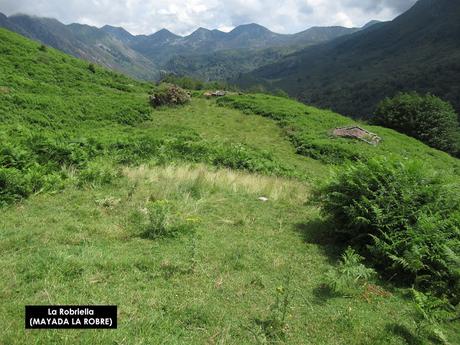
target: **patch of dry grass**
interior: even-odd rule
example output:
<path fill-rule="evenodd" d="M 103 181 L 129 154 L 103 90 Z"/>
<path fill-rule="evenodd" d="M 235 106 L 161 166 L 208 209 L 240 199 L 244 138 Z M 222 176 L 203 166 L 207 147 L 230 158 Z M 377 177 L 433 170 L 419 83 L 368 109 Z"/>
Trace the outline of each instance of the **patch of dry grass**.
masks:
<path fill-rule="evenodd" d="M 170 165 L 165 167 L 159 166 L 151 167 L 143 165 L 135 168 L 123 168 L 123 174 L 129 179 L 134 182 L 139 182 L 146 181 L 156 184 L 160 184 L 164 187 L 163 191 L 165 195 L 175 194 L 186 185 L 191 190 L 209 191 L 224 190 L 228 192 L 244 194 L 250 194 L 259 197 L 265 197 L 272 201 L 283 200 L 290 200 L 300 202 L 304 202 L 308 198 L 309 186 L 296 180 L 292 180 L 276 177 L 272 177 L 250 174 L 227 169 L 213 169 L 204 165 Z"/>

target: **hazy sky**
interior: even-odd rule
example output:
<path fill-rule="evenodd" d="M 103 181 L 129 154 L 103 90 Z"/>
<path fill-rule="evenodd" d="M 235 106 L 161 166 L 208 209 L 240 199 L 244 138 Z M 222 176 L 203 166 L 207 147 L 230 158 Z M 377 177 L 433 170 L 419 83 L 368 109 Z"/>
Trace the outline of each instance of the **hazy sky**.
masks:
<path fill-rule="evenodd" d="M 371 19 L 386 20 L 392 19 L 412 6 L 417 0 L 226 0 L 64 0 L 0 0 L 0 12 L 9 15 L 20 13 L 55 18 L 67 24 L 75 22 L 98 26 L 106 24 L 123 27 L 134 34 L 150 34 L 162 28 L 166 28 L 178 34 L 187 34 L 199 27 L 228 31 L 239 24 L 257 23 L 263 25 L 276 32 L 283 33 L 292 33 L 301 31 L 312 26 L 329 26 L 333 25 L 354 26 L 362 26 Z"/>

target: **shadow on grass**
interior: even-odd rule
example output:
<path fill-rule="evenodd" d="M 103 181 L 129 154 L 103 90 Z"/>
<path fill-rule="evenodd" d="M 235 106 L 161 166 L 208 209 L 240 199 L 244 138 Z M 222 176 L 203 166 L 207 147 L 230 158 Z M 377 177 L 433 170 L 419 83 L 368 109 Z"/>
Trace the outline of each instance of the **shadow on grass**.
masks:
<path fill-rule="evenodd" d="M 317 245 L 327 258 L 329 263 L 332 265 L 336 265 L 345 248 L 344 244 L 345 242 L 340 240 L 340 239 L 334 231 L 334 225 L 329 222 L 325 221 L 319 217 L 316 217 L 307 222 L 296 224 L 295 230 L 302 236 L 305 243 Z M 325 284 L 321 284 L 313 290 L 314 303 L 320 305 L 324 304 L 329 300 L 333 298 L 340 297 Z"/>
<path fill-rule="evenodd" d="M 315 218 L 310 221 L 297 224 L 296 227 L 296 231 L 301 234 L 305 243 L 318 245 L 321 248 L 331 264 L 336 264 L 345 248 L 344 242 L 334 231 L 334 225 L 329 222 L 325 221 L 320 218 Z"/>
<path fill-rule="evenodd" d="M 325 284 L 321 284 L 313 290 L 313 295 L 314 297 L 313 302 L 318 305 L 322 305 L 326 303 L 329 299 L 340 297 L 340 296 L 335 293 L 329 286 Z"/>
<path fill-rule="evenodd" d="M 405 340 L 405 342 L 409 345 L 421 345 L 426 344 L 410 330 L 406 327 L 406 326 L 393 323 L 394 324 L 389 324 L 384 328 L 390 333 L 392 333 L 397 336 Z"/>

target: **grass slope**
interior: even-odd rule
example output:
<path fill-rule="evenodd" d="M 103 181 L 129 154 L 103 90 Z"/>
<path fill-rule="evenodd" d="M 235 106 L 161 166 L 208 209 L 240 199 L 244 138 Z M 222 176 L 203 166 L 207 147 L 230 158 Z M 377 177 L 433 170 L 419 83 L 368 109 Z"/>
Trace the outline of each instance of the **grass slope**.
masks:
<path fill-rule="evenodd" d="M 212 172 L 205 168 L 176 167 L 178 168 L 125 169 L 125 177 L 114 186 L 89 190 L 70 189 L 56 196 L 44 195 L 34 197 L 20 206 L 5 211 L 2 218 L 1 265 L 2 297 L 6 302 L 1 305 L 0 319 L 5 328 L 1 340 L 5 344 L 23 344 L 32 338 L 35 344 L 59 343 L 64 344 L 124 343 L 179 344 L 241 344 L 274 343 L 265 325 L 277 315 L 273 308 L 280 290 L 289 297 L 286 344 L 405 344 L 404 336 L 410 341 L 412 306 L 396 291 L 370 292 L 351 299 L 331 297 L 322 286 L 324 275 L 335 262 L 336 247 L 328 242 L 324 227 L 315 211 L 304 204 L 309 192 L 302 184 L 226 171 Z M 97 304 L 114 303 L 119 305 L 119 330 L 98 332 L 60 331 L 24 332 L 22 310 L 24 304 L 42 304 L 92 303 Z M 144 240 L 131 224 L 132 213 L 144 208 L 147 198 L 172 202 L 183 217 L 192 217 L 199 221 L 197 231 L 172 240 Z M 264 204 L 256 199 L 261 195 L 267 195 L 271 200 Z M 449 334 L 453 342 L 458 336 L 452 328 Z"/>
<path fill-rule="evenodd" d="M 258 94 L 257 95 L 227 96 L 217 101 L 219 105 L 240 110 L 249 114 L 257 114 L 275 120 L 294 144 L 299 154 L 316 159 L 325 163 L 339 164 L 349 160 L 364 160 L 377 155 L 396 156 L 402 159 L 419 159 L 443 170 L 450 170 L 453 174 L 458 175 L 460 171 L 460 161 L 451 157 L 446 153 L 433 149 L 418 141 L 405 135 L 389 129 L 377 126 L 371 126 L 340 115 L 328 110 L 321 110 L 317 108 L 305 105 L 289 99 Z M 378 135 L 383 140 L 379 145 L 373 146 L 360 141 L 333 137 L 332 132 L 336 127 L 358 125 Z"/>
<path fill-rule="evenodd" d="M 376 281 L 352 298 L 332 296 L 324 286 L 326 272 L 334 268 L 342 248 L 329 240 L 329 227 L 308 202 L 311 182 L 327 176 L 330 165 L 326 161 L 298 155 L 286 130 L 285 121 L 302 138 L 313 130 L 323 144 L 330 126 L 346 120 L 342 117 L 278 98 L 267 99 L 263 96 L 229 98 L 236 102 L 254 101 L 249 114 L 195 97 L 191 104 L 180 108 L 150 109 L 147 96 L 153 87 L 98 68 L 93 74 L 87 64 L 50 49 L 45 52 L 38 50 L 40 45 L 0 29 L 0 105 L 2 150 L 0 154 L 2 171 L 16 169 L 21 177 L 37 165 L 61 178 L 63 193 L 46 193 L 39 188 L 28 198 L 1 209 L 0 226 L 0 299 L 1 344 L 107 344 L 247 344 L 270 343 L 307 344 L 413 344 L 419 340 L 414 336 L 413 307 L 404 291 Z M 23 326 L 23 308 L 25 304 L 117 304 L 119 308 L 119 329 L 115 331 L 24 331 Z M 165 207 L 166 221 L 177 222 L 182 233 L 176 237 L 151 239 L 143 231 L 148 207 L 153 204 Z M 381 134 L 391 133 L 408 152 L 417 154 L 443 169 L 454 169 L 456 160 L 391 131 L 375 128 Z M 460 343 L 458 324 L 451 323 L 443 329 L 452 343 Z M 359 143 L 338 140 L 339 147 L 357 148 L 370 155 L 373 149 Z M 115 176 L 106 180 L 90 179 L 93 166 Z M 256 110 L 265 105 L 275 116 Z M 64 162 L 55 158 L 55 152 L 64 152 Z M 288 122 L 283 120 L 287 113 L 294 116 Z M 267 202 L 258 201 L 261 196 L 269 197 Z M 273 337 L 281 331 L 285 339 Z M 396 150 L 396 143 L 385 150 Z M 285 320 L 278 321 L 285 310 Z M 306 109 L 312 113 L 303 117 Z"/>

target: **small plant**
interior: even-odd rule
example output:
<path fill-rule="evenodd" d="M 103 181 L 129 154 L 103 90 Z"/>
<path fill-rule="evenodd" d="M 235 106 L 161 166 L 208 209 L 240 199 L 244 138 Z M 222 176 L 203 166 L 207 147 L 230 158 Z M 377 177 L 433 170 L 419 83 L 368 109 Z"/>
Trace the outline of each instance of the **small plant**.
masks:
<path fill-rule="evenodd" d="M 80 173 L 78 177 L 78 183 L 77 183 L 79 187 L 87 186 L 94 187 L 101 185 L 105 185 L 113 183 L 120 175 L 120 172 L 114 167 L 108 164 L 103 163 L 95 161 L 90 163 L 87 168 L 83 169 Z"/>
<path fill-rule="evenodd" d="M 142 232 L 142 237 L 148 239 L 169 238 L 173 238 L 185 233 L 191 233 L 195 230 L 198 221 L 194 218 L 193 220 L 183 219 L 177 210 L 177 205 L 168 200 L 157 200 L 148 204 L 145 211 L 147 215 L 147 222 L 144 224 Z"/>
<path fill-rule="evenodd" d="M 432 337 L 443 344 L 449 344 L 447 338 L 441 330 L 440 324 L 448 319 L 449 315 L 449 309 L 452 309 L 448 302 L 439 299 L 434 297 L 429 294 L 425 294 L 414 289 L 411 289 L 411 291 L 416 311 L 415 321 L 416 327 L 416 335 L 419 337 Z"/>
<path fill-rule="evenodd" d="M 0 167 L 0 206 L 4 206 L 11 203 L 15 202 L 27 196 L 31 193 L 30 187 L 25 180 L 22 175 L 20 171 L 14 168 L 4 168 Z"/>
<path fill-rule="evenodd" d="M 338 266 L 335 270 L 329 272 L 327 285 L 331 288 L 331 290 L 338 294 L 345 295 L 352 295 L 358 292 L 365 284 L 369 280 L 376 274 L 374 270 L 365 266 L 362 262 L 365 259 L 354 251 L 351 247 L 348 247 L 342 256 Z"/>
<path fill-rule="evenodd" d="M 252 332 L 260 344 L 261 342 L 276 343 L 286 340 L 287 331 L 289 330 L 287 319 L 289 311 L 289 306 L 292 299 L 292 295 L 290 289 L 290 282 L 292 274 L 291 269 L 286 275 L 284 284 L 276 288 L 276 295 L 274 303 L 270 307 L 270 313 L 268 317 L 264 319 L 259 319 L 255 320 L 257 325 L 259 326 L 259 332 Z"/>
<path fill-rule="evenodd" d="M 182 105 L 190 102 L 191 98 L 190 94 L 185 90 L 176 85 L 170 84 L 161 84 L 150 97 L 150 102 L 154 107 Z"/>
<path fill-rule="evenodd" d="M 39 51 L 43 52 L 47 52 L 48 49 L 46 45 L 42 44 L 41 46 L 40 44 Z"/>
<path fill-rule="evenodd" d="M 88 70 L 93 73 L 96 73 L 96 68 L 94 64 L 92 63 L 91 62 L 88 66 Z"/>
<path fill-rule="evenodd" d="M 111 197 L 106 197 L 108 198 L 99 199 L 95 201 L 97 205 L 103 208 L 109 209 L 113 209 L 120 204 L 121 200 L 122 199 Z"/>
<path fill-rule="evenodd" d="M 150 239 L 153 239 L 161 237 L 173 237 L 175 230 L 172 224 L 172 215 L 171 217 L 172 206 L 170 202 L 166 200 L 161 200 L 154 202 L 150 203 L 147 207 L 148 224 L 146 226 L 144 230 L 143 236 Z"/>

